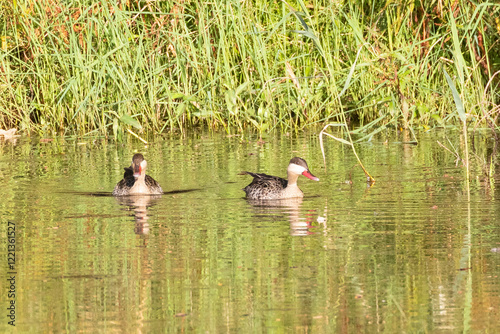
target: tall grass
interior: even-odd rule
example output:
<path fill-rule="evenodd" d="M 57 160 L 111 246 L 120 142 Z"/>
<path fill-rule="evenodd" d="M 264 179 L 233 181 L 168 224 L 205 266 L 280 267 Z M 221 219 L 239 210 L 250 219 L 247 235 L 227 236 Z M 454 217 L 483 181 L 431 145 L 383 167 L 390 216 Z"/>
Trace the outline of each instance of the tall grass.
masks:
<path fill-rule="evenodd" d="M 357 122 L 366 133 L 387 125 L 409 128 L 433 126 L 459 122 L 443 72 L 445 68 L 456 80 L 470 122 L 497 128 L 499 51 L 499 5 L 487 3 L 477 5 L 460 1 L 392 1 L 360 0 L 353 2 L 333 1 L 285 2 L 253 1 L 165 1 L 123 2 L 63 1 L 59 0 L 35 1 L 0 1 L 0 96 L 0 127 L 15 127 L 28 132 L 70 135 L 98 134 L 120 138 L 126 133 L 158 133 L 200 126 L 222 129 L 229 133 L 251 128 L 261 132 L 275 130 L 288 131 L 331 121 Z M 349 72 L 360 47 L 361 51 L 353 73 L 348 80 Z"/>

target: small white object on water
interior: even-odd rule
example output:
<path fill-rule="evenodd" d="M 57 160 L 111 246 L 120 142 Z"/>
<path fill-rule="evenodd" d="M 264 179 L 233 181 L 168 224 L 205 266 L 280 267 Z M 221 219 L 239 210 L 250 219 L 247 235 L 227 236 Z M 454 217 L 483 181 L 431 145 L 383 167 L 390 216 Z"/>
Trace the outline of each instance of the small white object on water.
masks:
<path fill-rule="evenodd" d="M 17 130 L 18 129 L 12 128 L 8 130 L 6 130 L 0 129 L 0 136 L 3 136 L 5 140 L 8 140 L 18 136 L 15 135 L 15 134 Z"/>

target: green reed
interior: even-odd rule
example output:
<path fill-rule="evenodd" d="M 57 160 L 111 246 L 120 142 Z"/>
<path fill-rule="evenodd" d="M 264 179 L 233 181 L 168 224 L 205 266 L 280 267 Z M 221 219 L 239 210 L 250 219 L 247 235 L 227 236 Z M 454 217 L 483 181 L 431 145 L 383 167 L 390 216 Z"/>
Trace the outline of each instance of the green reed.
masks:
<path fill-rule="evenodd" d="M 260 132 L 298 130 L 306 126 L 334 121 L 359 124 L 359 130 L 367 135 L 387 125 L 407 128 L 440 126 L 460 122 L 453 108 L 453 97 L 447 86 L 443 70 L 458 78 L 459 90 L 471 122 L 496 128 L 499 46 L 495 42 L 498 38 L 499 5 L 487 3 L 475 6 L 449 1 L 389 1 L 361 0 L 345 4 L 341 1 L 281 2 L 199 1 L 117 2 L 65 1 L 0 1 L 1 70 L 0 75 L 0 125 L 31 132 L 55 134 L 97 134 L 121 138 L 127 133 L 161 133 L 201 126 L 224 130 L 231 133 L 250 128 Z M 359 58 L 349 79 L 350 70 L 360 48 Z"/>

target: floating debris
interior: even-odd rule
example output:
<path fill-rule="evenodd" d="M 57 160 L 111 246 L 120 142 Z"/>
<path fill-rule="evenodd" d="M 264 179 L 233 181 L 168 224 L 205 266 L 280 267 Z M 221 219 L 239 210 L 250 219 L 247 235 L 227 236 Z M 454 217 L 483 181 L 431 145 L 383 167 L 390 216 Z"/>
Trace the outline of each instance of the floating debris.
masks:
<path fill-rule="evenodd" d="M 17 130 L 18 129 L 12 128 L 8 130 L 6 130 L 0 129 L 0 136 L 3 136 L 5 140 L 9 140 L 20 136 L 15 135 L 15 134 Z"/>

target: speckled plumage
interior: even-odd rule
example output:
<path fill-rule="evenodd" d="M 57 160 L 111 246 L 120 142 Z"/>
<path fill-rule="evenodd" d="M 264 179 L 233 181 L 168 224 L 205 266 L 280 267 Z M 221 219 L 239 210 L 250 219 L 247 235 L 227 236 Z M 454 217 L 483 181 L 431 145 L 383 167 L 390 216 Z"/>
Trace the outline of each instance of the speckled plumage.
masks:
<path fill-rule="evenodd" d="M 132 176 L 127 177 L 118 182 L 113 191 L 113 196 L 124 196 L 134 194 L 163 194 L 163 191 L 161 187 L 158 182 L 148 175 L 145 176 L 144 182 L 149 192 L 140 193 L 130 192 L 134 185 L 138 181 Z"/>
<path fill-rule="evenodd" d="M 135 154 L 133 158 L 131 167 L 125 167 L 124 177 L 115 187 L 112 194 L 115 196 L 140 195 L 154 195 L 163 194 L 163 191 L 160 185 L 150 176 L 145 174 L 146 168 L 146 162 L 141 154 Z"/>
<path fill-rule="evenodd" d="M 261 173 L 244 172 L 242 173 L 250 175 L 254 178 L 251 183 L 243 189 L 249 199 L 273 199 L 280 198 L 279 194 L 287 187 L 288 181 L 282 178 Z"/>
<path fill-rule="evenodd" d="M 243 189 L 245 192 L 248 199 L 257 199 L 261 200 L 274 199 L 282 199 L 299 197 L 303 197 L 303 192 L 298 187 L 296 183 L 298 176 L 302 174 L 314 180 L 319 180 L 309 172 L 307 164 L 304 159 L 296 157 L 291 159 L 287 169 L 288 181 L 282 178 L 261 173 L 243 172 L 240 174 L 246 174 L 250 175 L 254 178 L 252 182 Z M 300 171 L 304 173 L 297 172 L 297 165 Z"/>

